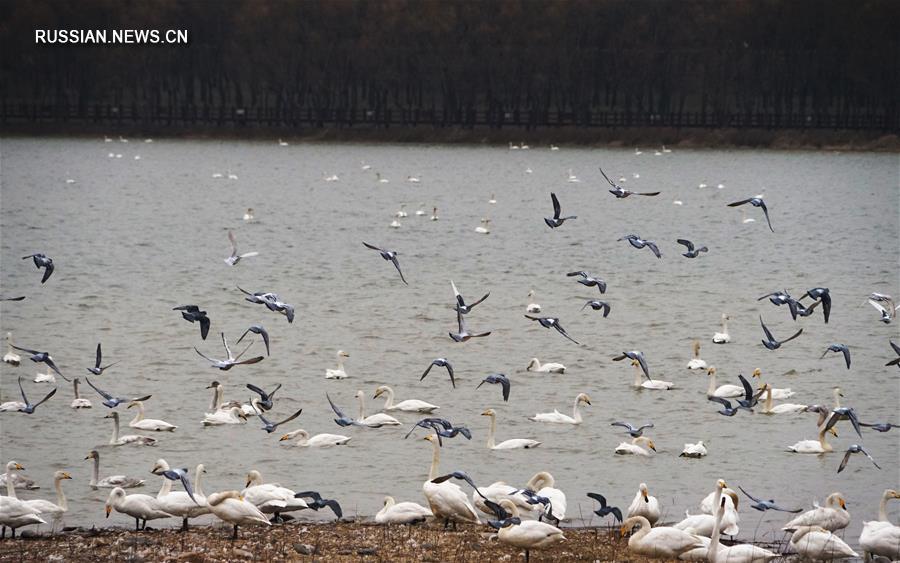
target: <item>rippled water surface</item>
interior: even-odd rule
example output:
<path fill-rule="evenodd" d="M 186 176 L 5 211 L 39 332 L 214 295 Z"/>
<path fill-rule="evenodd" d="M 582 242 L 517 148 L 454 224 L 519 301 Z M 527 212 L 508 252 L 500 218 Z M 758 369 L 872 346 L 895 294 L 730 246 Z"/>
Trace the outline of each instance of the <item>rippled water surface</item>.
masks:
<path fill-rule="evenodd" d="M 817 436 L 814 415 L 719 414 L 705 396 L 706 373 L 685 370 L 693 338 L 702 341 L 701 357 L 718 368 L 720 385 L 761 367 L 765 381 L 797 391 L 792 403 L 829 403 L 835 385 L 865 421 L 898 421 L 898 370 L 885 367 L 899 324 L 884 325 L 864 299 L 872 291 L 898 295 L 898 156 L 866 153 L 679 150 L 657 156 L 651 151 L 577 149 L 516 151 L 475 147 L 299 144 L 163 140 L 152 143 L 20 138 L 2 140 L 2 295 L 28 295 L 24 302 L 2 302 L 2 331 L 12 331 L 16 344 L 50 351 L 65 374 L 83 377 L 101 340 L 106 360 L 123 362 L 95 379 L 98 386 L 124 396 L 151 393 L 146 415 L 179 425 L 154 448 L 105 446 L 113 427 L 96 393 L 83 387 L 95 408 L 74 412 L 72 386 L 58 379 L 59 392 L 33 415 L 0 413 L 2 460 L 17 459 L 43 487 L 27 498 L 52 497 L 52 471 L 69 470 L 67 525 L 130 524 L 121 514 L 103 521 L 106 492 L 90 490 L 88 450 L 100 450 L 103 474 L 124 473 L 149 479 L 143 493 L 159 487 L 149 469 L 160 456 L 179 466 L 207 465 L 206 492 L 241 487 L 250 468 L 294 490 L 314 489 L 339 499 L 348 515 L 372 516 L 386 494 L 419 502 L 432 455 L 428 442 L 402 437 L 418 416 L 399 414 L 404 428 L 338 429 L 324 394 L 355 415 L 355 390 L 365 391 L 368 413 L 382 405 L 371 398 L 377 385 L 391 384 L 400 399 L 417 398 L 441 405 L 439 414 L 473 430 L 473 439 L 446 442 L 440 468 L 465 470 L 480 484 L 501 480 L 521 485 L 535 472 L 549 469 L 569 498 L 568 516 L 577 521 L 592 515 L 588 491 L 603 492 L 613 503 L 626 508 L 641 481 L 659 498 L 668 521 L 695 507 L 720 478 L 784 505 L 806 506 L 834 491 L 845 493 L 853 520 L 845 536 L 855 546 L 863 520 L 874 518 L 882 490 L 898 486 L 898 433 L 863 432 L 862 441 L 842 422 L 831 455 L 787 454 L 785 446 Z M 212 397 L 205 387 L 214 379 L 224 383 L 227 399 L 249 400 L 248 381 L 268 389 L 281 382 L 273 419 L 304 409 L 284 428 L 352 435 L 347 447 L 316 450 L 289 447 L 251 421 L 245 426 L 203 428 L 200 423 Z M 262 322 L 272 335 L 272 357 L 224 372 L 210 368 L 191 348 L 220 358 L 220 330 L 234 341 L 248 325 Z M 755 297 L 782 288 L 796 295 L 814 286 L 829 286 L 835 304 L 827 326 L 819 312 L 794 324 L 788 312 Z M 626 435 L 609 426 L 614 420 L 652 421 L 657 454 L 645 459 L 612 454 Z M 492 330 L 490 337 L 457 345 L 446 334 L 455 327 L 450 278 L 471 301 L 490 290 L 491 296 L 466 318 L 472 331 Z M 644 351 L 653 376 L 677 385 L 669 392 L 633 390 L 633 368 L 610 357 L 632 348 Z M 2 399 L 16 400 L 18 375 L 33 400 L 52 387 L 31 382 L 39 367 L 25 360 L 18 368 L 2 364 Z M 567 413 L 579 391 L 593 397 L 578 428 L 534 423 L 527 416 L 557 408 Z M 495 452 L 486 450 L 487 406 L 498 411 L 498 438 L 534 438 L 544 443 L 539 449 Z M 295 323 L 244 300 L 235 286 L 276 292 L 298 310 Z M 772 537 L 787 518 L 781 513 L 760 514 L 742 506 L 741 538 Z M 608 281 L 609 318 L 580 306 L 600 294 L 564 276 L 571 270 L 587 270 Z M 558 316 L 580 347 L 522 317 L 530 288 L 548 315 Z M 598 164 L 636 191 L 663 191 L 659 197 L 616 200 L 607 192 Z M 213 321 L 208 340 L 171 308 L 188 302 L 202 305 Z M 746 207 L 746 218 L 726 203 L 764 192 L 776 233 L 770 233 L 759 209 Z M 760 313 L 778 338 L 804 327 L 803 335 L 774 352 L 761 346 Z M 398 250 L 409 287 L 402 284 L 390 264 L 361 245 L 362 240 Z M 553 231 L 546 227 L 552 190 L 576 219 Z M 418 378 L 433 357 L 449 357 L 458 377 L 456 390 L 438 369 L 421 383 Z M 57 270 L 44 286 L 31 262 L 19 259 L 36 251 L 52 256 Z M 510 402 L 502 402 L 498 386 L 474 387 L 488 372 L 505 372 L 513 382 Z M 856 455 L 842 474 L 835 473 L 844 448 L 862 442 L 883 469 Z M 659 242 L 663 259 L 615 240 L 631 232 Z M 529 373 L 524 367 L 532 357 L 567 365 L 565 375 Z M 260 251 L 232 268 L 224 263 L 231 228 L 243 252 Z M 323 379 L 339 348 L 348 352 L 345 381 Z M 701 461 L 678 458 L 684 442 L 706 441 L 710 455 Z M 683 258 L 676 238 L 688 238 L 711 249 L 695 261 Z M 835 341 L 852 347 L 852 369 L 822 350 Z M 721 313 L 729 313 L 732 344 L 713 345 Z M 401 202 L 409 213 L 398 230 L 388 227 Z M 482 216 L 492 219 L 487 237 L 474 232 Z M 246 207 L 256 208 L 256 222 L 241 221 Z M 231 172 L 238 180 L 213 179 L 211 174 Z M 582 182 L 566 182 L 569 168 Z M 133 414 L 120 405 L 124 424 Z M 435 205 L 441 220 L 427 220 Z M 248 354 L 265 352 L 258 342 Z"/>

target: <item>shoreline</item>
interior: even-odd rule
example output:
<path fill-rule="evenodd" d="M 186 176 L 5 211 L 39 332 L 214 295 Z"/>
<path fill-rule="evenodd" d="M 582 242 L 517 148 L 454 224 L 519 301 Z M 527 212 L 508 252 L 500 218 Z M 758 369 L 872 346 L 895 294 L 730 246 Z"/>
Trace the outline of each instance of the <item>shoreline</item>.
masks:
<path fill-rule="evenodd" d="M 771 130 L 761 129 L 588 128 L 566 127 L 527 130 L 511 127 L 503 129 L 478 128 L 466 129 L 457 127 L 435 128 L 430 126 L 377 128 L 372 127 L 307 129 L 294 129 L 282 127 L 194 127 L 174 126 L 162 127 L 82 123 L 8 123 L 3 126 L 2 137 L 88 137 L 117 136 L 167 138 L 185 140 L 221 140 L 274 141 L 280 138 L 291 143 L 373 143 L 505 146 L 509 143 L 527 142 L 535 151 L 545 149 L 551 144 L 589 148 L 608 148 L 643 147 L 647 153 L 662 145 L 675 149 L 748 149 L 900 152 L 900 135 L 886 131 L 806 129 Z"/>

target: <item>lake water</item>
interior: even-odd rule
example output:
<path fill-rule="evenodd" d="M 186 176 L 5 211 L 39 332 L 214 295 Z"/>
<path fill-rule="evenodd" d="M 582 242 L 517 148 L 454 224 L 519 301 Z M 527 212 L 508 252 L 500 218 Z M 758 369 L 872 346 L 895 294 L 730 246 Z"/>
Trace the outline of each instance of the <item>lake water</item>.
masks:
<path fill-rule="evenodd" d="M 883 490 L 898 486 L 898 433 L 864 432 L 862 441 L 842 422 L 831 455 L 787 454 L 786 445 L 816 437 L 815 415 L 716 414 L 718 406 L 706 400 L 707 375 L 685 369 L 694 339 L 702 341 L 701 357 L 718 368 L 720 385 L 759 368 L 770 383 L 797 391 L 790 402 L 831 404 L 831 389 L 838 384 L 864 421 L 897 421 L 900 392 L 896 368 L 885 368 L 899 324 L 884 325 L 864 299 L 871 291 L 898 295 L 898 155 L 823 152 L 676 150 L 659 156 L 622 149 L 509 150 L 505 148 L 347 144 L 295 144 L 225 141 L 119 141 L 9 138 L 2 140 L 2 295 L 28 295 L 23 302 L 3 302 L 0 323 L 19 345 L 50 351 L 64 374 L 85 376 L 101 340 L 106 361 L 123 361 L 94 380 L 100 387 L 124 396 L 152 393 L 146 414 L 180 426 L 175 433 L 156 434 L 158 447 L 107 447 L 112 425 L 96 393 L 82 386 L 94 409 L 71 410 L 72 387 L 58 378 L 59 392 L 32 415 L 2 413 L 2 459 L 20 461 L 43 489 L 19 496 L 51 498 L 53 470 L 69 470 L 67 525 L 131 525 L 122 514 L 103 520 L 106 492 L 89 489 L 90 462 L 82 460 L 93 447 L 101 451 L 101 474 L 123 473 L 148 479 L 148 486 L 131 492 L 156 493 L 159 479 L 149 473 L 157 457 L 179 466 L 206 465 L 205 492 L 242 487 L 249 469 L 295 490 L 313 489 L 340 500 L 348 515 L 373 516 L 385 495 L 425 503 L 421 490 L 431 459 L 430 443 L 403 436 L 418 416 L 400 413 L 404 428 L 339 429 L 324 394 L 355 416 L 355 390 L 365 391 L 369 413 L 381 407 L 370 399 L 380 384 L 392 385 L 399 400 L 413 397 L 441 405 L 440 415 L 472 429 L 473 440 L 449 439 L 442 450 L 441 470 L 464 470 L 483 485 L 500 479 L 519 486 L 539 470 L 549 470 L 569 498 L 568 516 L 578 523 L 592 515 L 588 491 L 600 492 L 625 510 L 641 481 L 659 498 L 669 522 L 695 507 L 720 478 L 784 505 L 807 507 L 836 490 L 845 494 L 853 519 L 845 538 L 856 546 L 863 520 L 873 519 Z M 303 408 L 303 415 L 283 428 L 352 435 L 348 447 L 319 450 L 287 447 L 252 419 L 246 426 L 202 427 L 213 379 L 224 383 L 227 399 L 249 400 L 248 381 L 268 389 L 281 382 L 272 419 Z M 272 336 L 272 356 L 255 365 L 215 371 L 191 349 L 221 358 L 220 330 L 234 342 L 249 324 L 263 322 Z M 819 312 L 794 324 L 787 309 L 755 298 L 786 287 L 795 297 L 814 286 L 829 286 L 834 304 L 827 326 Z M 614 420 L 652 421 L 657 454 L 645 459 L 612 454 L 627 435 L 608 425 Z M 492 292 L 466 319 L 472 331 L 491 330 L 491 336 L 457 345 L 446 334 L 455 327 L 450 278 L 470 301 Z M 633 390 L 631 365 L 610 358 L 632 348 L 644 351 L 653 376 L 678 385 L 669 392 Z M 741 538 L 781 538 L 784 513 L 757 513 L 742 505 Z M 579 391 L 594 398 L 578 428 L 534 423 L 527 416 L 557 408 L 568 413 Z M 498 411 L 498 438 L 533 438 L 544 442 L 539 449 L 496 452 L 486 450 L 487 406 Z M 297 308 L 295 323 L 244 300 L 235 285 L 254 291 L 273 291 Z M 608 281 L 609 318 L 580 306 L 600 294 L 564 274 L 585 269 Z M 530 288 L 546 314 L 557 316 L 580 347 L 522 317 Z M 20 367 L 2 366 L 2 400 L 18 399 L 17 375 L 31 380 L 40 367 L 25 360 Z M 208 311 L 213 324 L 207 341 L 171 307 L 191 303 Z M 616 200 L 608 192 L 597 165 L 635 191 L 663 191 L 659 197 Z M 775 352 L 760 345 L 759 314 L 781 339 L 803 326 L 804 334 Z M 765 193 L 775 233 L 769 231 L 760 210 L 746 206 L 746 218 L 726 203 Z M 392 265 L 361 245 L 363 240 L 397 250 L 409 286 L 402 285 Z M 541 218 L 551 214 L 550 191 L 576 219 L 550 231 Z M 57 270 L 44 286 L 33 264 L 20 258 L 35 251 L 52 257 Z M 498 386 L 474 387 L 490 372 L 505 372 L 513 382 L 510 401 L 503 404 Z M 883 468 L 855 455 L 844 473 L 835 473 L 843 452 L 851 443 L 862 443 Z M 615 240 L 631 232 L 658 242 L 663 259 Z M 567 365 L 565 375 L 527 373 L 524 369 L 532 356 Z M 449 357 L 458 377 L 456 390 L 439 368 L 418 382 L 431 358 Z M 242 252 L 260 251 L 232 268 L 224 263 L 231 228 Z M 349 352 L 346 380 L 324 380 L 339 348 Z M 683 259 L 676 238 L 688 238 L 711 249 L 696 260 Z M 706 441 L 710 454 L 700 461 L 678 458 L 684 443 Z M 854 364 L 848 372 L 840 357 L 820 355 L 834 341 L 850 345 Z M 732 344 L 713 345 L 722 312 L 729 313 Z M 409 214 L 399 229 L 388 228 L 401 202 Z M 51 386 L 25 382 L 30 399 L 40 398 Z M 474 232 L 482 216 L 492 219 L 489 236 Z M 247 207 L 255 208 L 256 222 L 241 221 Z M 121 407 L 124 433 L 132 412 Z M 569 168 L 582 182 L 567 182 Z M 436 205 L 440 221 L 427 220 Z M 265 352 L 258 342 L 248 354 Z"/>

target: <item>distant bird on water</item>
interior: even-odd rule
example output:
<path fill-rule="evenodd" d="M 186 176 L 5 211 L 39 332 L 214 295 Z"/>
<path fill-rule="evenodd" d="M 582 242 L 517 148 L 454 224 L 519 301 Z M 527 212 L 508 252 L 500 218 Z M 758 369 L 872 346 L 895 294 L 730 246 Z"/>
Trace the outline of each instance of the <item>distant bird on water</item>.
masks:
<path fill-rule="evenodd" d="M 701 252 L 708 252 L 708 249 L 705 245 L 695 249 L 694 245 L 691 241 L 684 239 L 677 239 L 677 243 L 685 246 L 687 250 L 686 252 L 682 254 L 685 257 L 690 258 L 694 258 L 698 257 Z"/>
<path fill-rule="evenodd" d="M 761 208 L 762 209 L 767 220 L 768 225 L 771 231 L 774 233 L 769 217 L 767 208 L 765 203 L 762 197 L 754 197 L 728 204 L 729 207 L 735 207 L 743 205 L 748 203 L 755 207 Z"/>
<path fill-rule="evenodd" d="M 601 294 L 605 293 L 607 288 L 606 282 L 602 279 L 591 276 L 588 272 L 582 271 L 578 271 L 574 272 L 570 272 L 566 274 L 568 277 L 579 276 L 582 278 L 575 281 L 587 287 L 598 287 Z"/>
<path fill-rule="evenodd" d="M 46 282 L 54 271 L 54 265 L 52 259 L 41 253 L 36 253 L 22 258 L 23 259 L 32 258 L 36 269 L 44 268 L 44 273 L 41 282 L 42 284 Z"/>
<path fill-rule="evenodd" d="M 386 250 L 370 244 L 363 242 L 364 246 L 368 248 L 379 252 L 384 260 L 392 262 L 400 275 L 402 281 L 408 285 L 408 283 L 405 279 L 399 265 L 397 258 L 398 252 L 390 250 Z"/>
<path fill-rule="evenodd" d="M 603 171 L 601 167 L 600 169 L 601 173 L 613 189 L 607 190 L 617 198 L 626 198 L 632 195 L 649 196 L 655 196 L 660 194 L 662 192 L 633 192 L 625 189 L 611 180 Z"/>
<path fill-rule="evenodd" d="M 197 305 L 183 305 L 172 309 L 181 311 L 182 317 L 186 320 L 192 323 L 199 321 L 201 333 L 201 337 L 204 341 L 208 334 L 210 326 L 210 320 L 207 316 L 206 311 L 201 311 Z"/>
<path fill-rule="evenodd" d="M 796 333 L 784 340 L 780 341 L 776 340 L 772 333 L 766 326 L 760 315 L 760 323 L 766 337 L 762 342 L 767 349 L 771 350 L 775 350 L 785 343 L 791 341 L 803 333 L 803 328 L 799 329 Z"/>
<path fill-rule="evenodd" d="M 661 258 L 661 254 L 657 246 L 654 241 L 645 240 L 634 234 L 630 234 L 617 240 L 620 241 L 627 240 L 634 248 L 641 249 L 648 247 L 658 259 Z"/>
<path fill-rule="evenodd" d="M 571 216 L 561 217 L 561 207 L 556 194 L 551 192 L 551 197 L 554 213 L 552 218 L 544 218 L 545 223 L 552 229 L 559 227 L 567 220 L 576 219 L 578 216 Z"/>
<path fill-rule="evenodd" d="M 562 335 L 574 343 L 579 344 L 578 342 L 568 335 L 564 328 L 559 323 L 559 319 L 552 317 L 537 317 L 525 314 L 527 315 L 524 316 L 530 320 L 537 321 L 543 328 L 553 328 Z"/>

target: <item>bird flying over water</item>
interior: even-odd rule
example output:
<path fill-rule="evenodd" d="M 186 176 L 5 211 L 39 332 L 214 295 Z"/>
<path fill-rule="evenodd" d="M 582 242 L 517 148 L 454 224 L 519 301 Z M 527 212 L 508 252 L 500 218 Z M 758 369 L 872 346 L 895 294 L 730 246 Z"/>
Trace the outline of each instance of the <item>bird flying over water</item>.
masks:
<path fill-rule="evenodd" d="M 587 496 L 599 502 L 601 507 L 593 512 L 602 518 L 611 513 L 617 521 L 622 522 L 623 518 L 621 510 L 617 507 L 611 506 L 607 506 L 607 501 L 605 497 L 598 493 L 592 493 L 588 492 Z"/>
<path fill-rule="evenodd" d="M 750 506 L 759 511 L 764 512 L 768 510 L 772 510 L 793 513 L 797 513 L 802 512 L 802 508 L 794 509 L 787 509 L 780 507 L 775 503 L 774 499 L 764 500 L 759 499 L 753 496 L 741 487 L 738 488 L 749 498 L 755 503 Z"/>
<path fill-rule="evenodd" d="M 880 320 L 886 324 L 889 324 L 896 316 L 896 312 L 900 307 L 895 304 L 891 296 L 878 293 L 872 293 L 868 298 L 867 302 L 879 311 L 882 316 Z"/>
<path fill-rule="evenodd" d="M 24 259 L 32 258 L 36 269 L 44 268 L 44 273 L 41 282 L 42 284 L 46 282 L 54 271 L 54 265 L 52 259 L 41 253 L 35 253 L 21 258 Z"/>
<path fill-rule="evenodd" d="M 259 324 L 254 324 L 249 327 L 236 342 L 236 344 L 239 344 L 247 334 L 251 332 L 262 336 L 266 348 L 267 354 L 265 355 L 270 356 L 270 345 L 269 334 L 263 326 Z"/>
<path fill-rule="evenodd" d="M 455 283 L 451 279 L 451 284 L 456 301 L 455 310 L 464 315 L 469 313 L 476 306 L 484 301 L 490 295 L 490 291 L 481 298 L 475 302 L 467 305 L 464 299 L 456 288 Z"/>
<path fill-rule="evenodd" d="M 885 366 L 898 365 L 896 366 L 900 367 L 900 346 L 891 340 L 889 340 L 890 345 L 898 357 L 886 363 Z"/>
<path fill-rule="evenodd" d="M 274 394 L 283 386 L 279 383 L 272 392 L 267 393 L 262 389 L 252 384 L 246 384 L 246 387 L 250 390 L 260 395 L 260 399 L 257 401 L 260 407 L 265 411 L 271 410 L 273 407 L 273 400 Z"/>
<path fill-rule="evenodd" d="M 658 259 L 661 258 L 661 254 L 657 246 L 654 241 L 645 240 L 634 234 L 630 234 L 617 240 L 620 241 L 627 240 L 634 248 L 641 249 L 648 247 Z"/>
<path fill-rule="evenodd" d="M 232 231 L 228 230 L 228 237 L 232 248 L 231 255 L 223 260 L 228 264 L 232 266 L 236 265 L 242 258 L 257 256 L 259 252 L 252 252 L 241 254 L 237 254 L 237 246 L 235 237 Z"/>
<path fill-rule="evenodd" d="M 207 316 L 206 311 L 201 311 L 197 305 L 183 305 L 172 309 L 181 311 L 182 317 L 186 320 L 192 323 L 199 322 L 201 331 L 201 337 L 204 341 L 208 334 L 210 326 L 210 320 Z"/>
<path fill-rule="evenodd" d="M 603 309 L 603 317 L 606 318 L 610 311 L 611 307 L 607 302 L 598 300 L 588 300 L 583 306 L 581 310 L 589 306 L 595 311 Z"/>
<path fill-rule="evenodd" d="M 10 346 L 15 349 L 21 351 L 31 354 L 30 360 L 36 363 L 44 363 L 65 380 L 71 381 L 63 375 L 58 369 L 49 353 L 25 348 L 14 345 L 10 343 Z"/>
<path fill-rule="evenodd" d="M 622 352 L 619 356 L 613 357 L 613 361 L 620 361 L 627 358 L 638 362 L 645 376 L 650 380 L 649 369 L 643 354 L 641 351 L 633 350 L 635 351 L 628 351 Z"/>
<path fill-rule="evenodd" d="M 724 408 L 716 412 L 726 416 L 733 416 L 737 413 L 739 409 L 744 408 L 743 406 L 733 407 L 730 401 L 721 397 L 712 396 L 708 396 L 708 400 L 711 401 L 720 403 Z M 752 411 L 752 409 L 748 409 Z"/>
<path fill-rule="evenodd" d="M 167 479 L 174 481 L 180 481 L 185 490 L 192 501 L 199 505 L 199 503 L 194 496 L 193 491 L 193 487 L 190 480 L 187 468 L 163 469 L 164 466 L 157 464 L 151 471 L 151 473 L 165 477 Z"/>
<path fill-rule="evenodd" d="M 845 468 L 852 454 L 857 453 L 863 453 L 868 459 L 872 461 L 876 468 L 880 470 L 881 468 L 868 452 L 861 446 L 857 444 L 852 444 L 846 451 L 837 471 L 838 473 L 842 472 Z"/>
<path fill-rule="evenodd" d="M 847 369 L 850 369 L 851 361 L 849 348 L 844 344 L 831 344 L 823 353 L 820 359 L 824 358 L 828 352 L 839 352 L 843 354 L 845 361 Z"/>
<path fill-rule="evenodd" d="M 531 320 L 536 321 L 545 328 L 553 328 L 562 335 L 574 343 L 579 344 L 578 342 L 569 336 L 565 330 L 559 323 L 559 319 L 552 317 L 536 317 L 526 314 L 525 317 Z"/>
<path fill-rule="evenodd" d="M 306 499 L 307 507 L 317 511 L 322 508 L 329 507 L 337 518 L 342 518 L 343 513 L 340 505 L 337 500 L 329 499 L 324 499 L 317 491 L 302 491 L 294 494 L 294 498 L 301 498 Z"/>
<path fill-rule="evenodd" d="M 654 423 L 648 423 L 636 428 L 627 422 L 618 421 L 610 424 L 612 426 L 617 426 L 622 427 L 626 429 L 630 436 L 634 438 L 641 437 L 645 428 L 654 428 Z"/>
<path fill-rule="evenodd" d="M 685 246 L 687 250 L 686 252 L 682 254 L 684 256 L 688 258 L 694 258 L 698 257 L 701 252 L 708 252 L 708 249 L 705 245 L 695 249 L 694 245 L 691 241 L 684 239 L 677 239 L 677 243 Z"/>
<path fill-rule="evenodd" d="M 423 373 L 420 378 L 420 382 L 426 377 L 434 366 L 443 367 L 447 369 L 451 382 L 452 387 L 455 388 L 455 384 L 454 373 L 453 368 L 449 361 L 445 358 L 438 358 L 433 360 L 426 370 Z"/>
<path fill-rule="evenodd" d="M 755 207 L 761 208 L 762 209 L 767 220 L 768 225 L 771 231 L 774 233 L 769 217 L 768 211 L 765 203 L 762 197 L 753 197 L 747 199 L 727 204 L 730 207 L 735 207 L 743 205 L 748 203 Z"/>
<path fill-rule="evenodd" d="M 96 357 L 95 366 L 93 367 L 86 368 L 89 372 L 95 375 L 100 375 L 108 368 L 120 363 L 120 361 L 114 362 L 105 366 L 101 367 L 101 361 L 102 357 L 101 352 L 101 345 L 99 342 L 96 349 Z"/>
<path fill-rule="evenodd" d="M 326 392 L 326 397 L 332 409 L 339 418 L 333 419 L 340 427 L 354 426 L 364 426 L 364 425 L 348 416 L 331 400 L 329 395 Z"/>
<path fill-rule="evenodd" d="M 256 406 L 257 401 L 251 400 L 251 405 L 258 417 L 263 423 L 262 429 L 269 433 L 275 432 L 278 426 L 292 421 L 302 413 L 302 408 L 297 410 L 296 412 L 284 420 L 274 423 L 268 420 Z"/>
<path fill-rule="evenodd" d="M 766 337 L 762 342 L 767 349 L 771 350 L 775 350 L 785 343 L 797 338 L 803 331 L 802 327 L 796 333 L 784 340 L 780 341 L 776 340 L 770 331 L 766 326 L 760 315 L 760 322 Z"/>
<path fill-rule="evenodd" d="M 607 288 L 607 285 L 605 281 L 599 278 L 594 277 L 587 272 L 583 271 L 577 271 L 565 274 L 569 277 L 578 276 L 582 279 L 575 280 L 579 283 L 587 287 L 598 287 L 601 294 L 604 294 Z"/>
<path fill-rule="evenodd" d="M 448 333 L 451 338 L 452 339 L 457 342 L 465 342 L 472 338 L 486 337 L 492 333 L 490 331 L 481 333 L 471 333 L 467 330 L 462 312 L 457 309 L 458 328 L 458 332 L 454 333 L 452 331 Z"/>
<path fill-rule="evenodd" d="M 551 192 L 551 197 L 554 213 L 552 218 L 544 218 L 545 223 L 552 229 L 559 227 L 567 220 L 577 218 L 577 216 L 573 216 L 561 217 L 561 207 L 556 194 Z"/>
<path fill-rule="evenodd" d="M 153 396 L 151 395 L 129 399 L 116 397 L 107 392 L 102 390 L 94 385 L 88 378 L 85 378 L 86 382 L 99 394 L 104 398 L 103 404 L 109 408 L 114 408 L 123 403 L 137 401 L 143 402 L 148 400 Z"/>
<path fill-rule="evenodd" d="M 829 289 L 824 287 L 811 288 L 800 298 L 801 300 L 806 297 L 809 297 L 822 303 L 825 323 L 827 324 L 829 319 L 832 302 Z"/>
<path fill-rule="evenodd" d="M 638 192 L 633 192 L 625 189 L 611 180 L 603 171 L 601 167 L 600 169 L 601 173 L 613 189 L 607 190 L 617 198 L 626 198 L 632 195 L 647 196 L 655 196 L 660 194 L 660 192 L 646 192 L 642 193 Z"/>
<path fill-rule="evenodd" d="M 194 349 L 196 353 L 211 363 L 213 368 L 214 367 L 224 371 L 228 370 L 237 365 L 246 365 L 258 363 L 264 359 L 263 355 L 245 360 L 239 360 L 252 345 L 252 342 L 239 354 L 235 357 L 232 353 L 223 332 L 221 334 L 222 340 L 227 356 L 225 360 L 219 360 L 211 358 L 203 354 L 195 346 Z"/>
<path fill-rule="evenodd" d="M 502 385 L 502 394 L 504 402 L 508 402 L 510 391 L 510 381 L 506 375 L 498 373 L 494 373 L 489 375 L 479 383 L 476 389 L 481 387 L 485 383 Z"/>
<path fill-rule="evenodd" d="M 17 410 L 27 414 L 33 414 L 37 407 L 52 397 L 58 389 L 55 387 L 42 399 L 36 403 L 31 403 L 26 396 L 22 384 L 22 377 L 18 376 L 18 383 L 24 406 L 20 406 Z"/>
<path fill-rule="evenodd" d="M 251 293 L 237 286 L 240 291 L 246 295 L 245 300 L 257 304 L 263 304 L 271 311 L 280 313 L 286 316 L 289 323 L 293 322 L 295 314 L 294 306 L 281 301 L 277 294 L 269 292 L 257 292 Z"/>
<path fill-rule="evenodd" d="M 383 259 L 392 262 L 395 267 L 400 275 L 401 279 L 404 283 L 408 285 L 408 283 L 405 279 L 401 270 L 397 259 L 398 253 L 395 251 L 387 250 L 374 246 L 363 241 L 364 246 L 370 249 L 378 251 L 381 255 Z"/>

